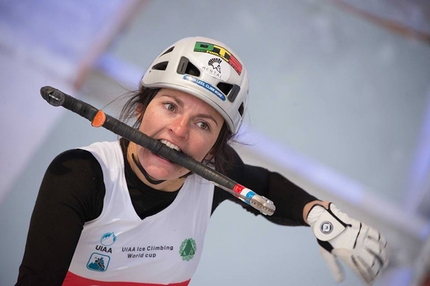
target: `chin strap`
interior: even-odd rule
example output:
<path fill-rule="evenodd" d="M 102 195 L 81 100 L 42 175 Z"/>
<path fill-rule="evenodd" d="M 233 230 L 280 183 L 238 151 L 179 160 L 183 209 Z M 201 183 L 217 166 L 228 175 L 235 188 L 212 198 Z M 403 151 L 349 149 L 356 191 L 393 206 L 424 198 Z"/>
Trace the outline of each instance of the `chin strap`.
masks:
<path fill-rule="evenodd" d="M 160 184 L 161 183 L 165 181 L 166 180 L 156 180 L 152 179 L 140 163 L 135 157 L 133 153 L 132 155 L 132 159 L 133 161 L 144 176 L 148 182 L 149 182 L 154 185 Z"/>

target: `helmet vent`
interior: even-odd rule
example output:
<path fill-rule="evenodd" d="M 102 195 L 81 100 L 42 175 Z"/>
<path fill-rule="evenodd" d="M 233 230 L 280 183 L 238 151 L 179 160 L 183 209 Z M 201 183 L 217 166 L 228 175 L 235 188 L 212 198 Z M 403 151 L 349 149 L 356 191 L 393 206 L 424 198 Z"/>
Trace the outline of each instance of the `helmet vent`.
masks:
<path fill-rule="evenodd" d="M 223 82 L 219 82 L 217 85 L 218 88 L 226 95 L 228 95 L 233 86 L 230 84 Z"/>
<path fill-rule="evenodd" d="M 164 70 L 162 71 L 166 70 L 168 63 L 168 61 L 163 61 L 165 62 L 161 62 L 156 64 L 151 68 L 154 70 Z"/>
<path fill-rule="evenodd" d="M 239 114 L 242 116 L 243 116 L 244 110 L 244 104 L 243 101 L 238 109 Z"/>
<path fill-rule="evenodd" d="M 171 48 L 167 49 L 164 53 L 159 56 L 160 57 L 173 51 L 174 47 L 173 45 Z"/>
<path fill-rule="evenodd" d="M 234 102 L 240 90 L 240 88 L 238 85 L 226 83 L 225 82 L 221 82 L 217 84 L 217 86 L 227 97 L 230 102 Z"/>
<path fill-rule="evenodd" d="M 200 76 L 200 70 L 189 61 L 188 58 L 184 57 L 181 57 L 181 58 L 178 65 L 177 72 L 179 74 L 188 74 L 194 76 Z"/>

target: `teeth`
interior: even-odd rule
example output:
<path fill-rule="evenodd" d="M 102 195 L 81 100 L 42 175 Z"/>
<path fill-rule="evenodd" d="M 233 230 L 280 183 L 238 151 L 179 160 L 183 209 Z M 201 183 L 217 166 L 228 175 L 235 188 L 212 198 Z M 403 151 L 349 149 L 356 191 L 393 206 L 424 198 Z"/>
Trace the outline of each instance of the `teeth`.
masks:
<path fill-rule="evenodd" d="M 164 140 L 160 140 L 160 142 L 164 144 L 168 147 L 175 150 L 180 152 L 181 151 L 179 147 L 173 144 L 168 141 L 163 139 Z"/>

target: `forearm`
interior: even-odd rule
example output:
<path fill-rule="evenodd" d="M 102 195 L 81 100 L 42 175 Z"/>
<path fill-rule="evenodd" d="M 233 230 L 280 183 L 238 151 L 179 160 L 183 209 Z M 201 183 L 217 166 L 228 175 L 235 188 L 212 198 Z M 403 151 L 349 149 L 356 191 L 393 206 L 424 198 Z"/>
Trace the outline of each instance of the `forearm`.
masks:
<path fill-rule="evenodd" d="M 19 275 L 17 285 L 32 285 L 36 280 L 38 285 L 61 285 L 66 274 L 83 226 L 70 220 L 63 220 L 67 215 L 64 211 L 60 217 L 55 211 L 62 211 L 62 208 L 49 208 L 49 205 L 38 202 L 32 216 L 23 259 L 19 269 Z"/>
<path fill-rule="evenodd" d="M 303 212 L 306 205 L 309 203 L 317 200 L 317 198 L 308 193 L 300 187 L 277 172 L 273 172 L 261 167 L 248 165 L 244 163 L 236 152 L 234 152 L 235 160 L 232 168 L 226 175 L 241 184 L 251 189 L 260 195 L 264 196 L 273 201 L 276 207 L 275 213 L 271 216 L 265 216 L 265 218 L 274 223 L 282 225 L 295 226 L 307 226 L 306 219 Z M 238 199 L 234 198 L 225 192 L 217 191 L 215 194 L 213 210 L 222 201 L 226 199 L 232 200 L 243 205 L 248 210 L 257 215 L 261 213 L 243 203 Z"/>
<path fill-rule="evenodd" d="M 292 226 L 307 226 L 306 218 L 303 213 L 306 206 L 310 205 L 312 202 L 316 202 L 317 198 L 310 194 L 294 183 L 278 173 L 274 172 L 271 172 L 269 178 L 269 187 L 266 196 L 273 201 L 276 207 L 276 211 L 272 217 L 265 217 L 271 221 L 280 224 Z"/>

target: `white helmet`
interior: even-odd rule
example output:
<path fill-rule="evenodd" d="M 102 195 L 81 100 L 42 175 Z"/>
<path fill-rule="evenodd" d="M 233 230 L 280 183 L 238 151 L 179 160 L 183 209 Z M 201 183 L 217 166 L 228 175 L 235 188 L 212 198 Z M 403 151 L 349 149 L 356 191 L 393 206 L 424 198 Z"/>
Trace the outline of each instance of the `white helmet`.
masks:
<path fill-rule="evenodd" d="M 248 81 L 247 72 L 240 60 L 232 51 L 229 47 L 218 41 L 209 38 L 201 37 L 191 37 L 180 40 L 164 51 L 156 58 L 145 73 L 141 80 L 141 85 L 150 88 L 170 88 L 182 91 L 195 96 L 207 103 L 220 113 L 225 120 L 230 131 L 234 134 L 238 131 L 243 119 L 248 97 Z"/>

